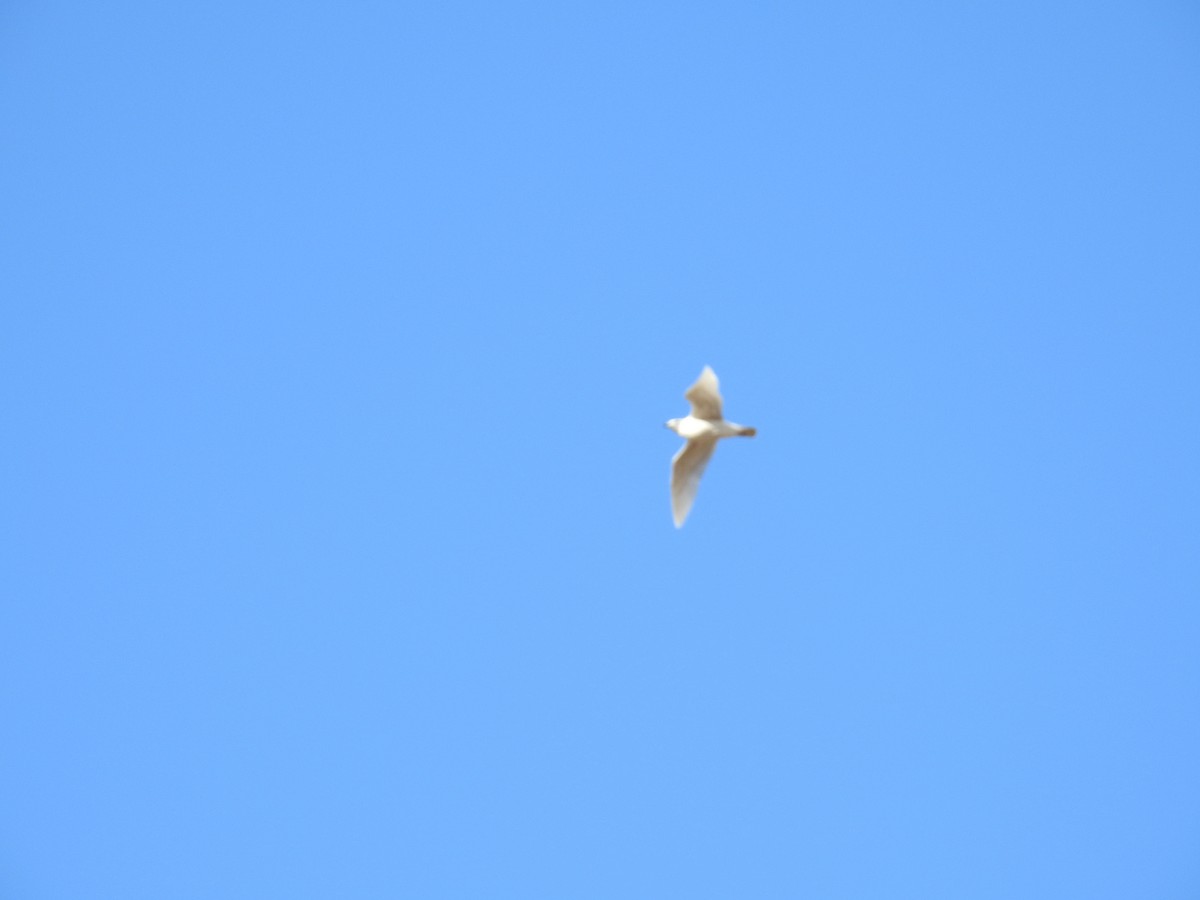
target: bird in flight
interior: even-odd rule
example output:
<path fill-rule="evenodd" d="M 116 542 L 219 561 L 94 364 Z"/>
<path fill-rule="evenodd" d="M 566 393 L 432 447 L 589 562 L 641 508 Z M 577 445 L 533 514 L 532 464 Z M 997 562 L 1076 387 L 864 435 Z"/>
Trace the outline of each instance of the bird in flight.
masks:
<path fill-rule="evenodd" d="M 690 413 L 685 417 L 668 420 L 665 425 L 687 441 L 672 459 L 671 490 L 672 509 L 675 526 L 681 528 L 694 502 L 700 480 L 719 439 L 734 436 L 754 437 L 756 428 L 742 426 L 724 419 L 718 379 L 711 367 L 705 366 L 697 381 L 686 390 L 685 395 L 691 406 Z"/>

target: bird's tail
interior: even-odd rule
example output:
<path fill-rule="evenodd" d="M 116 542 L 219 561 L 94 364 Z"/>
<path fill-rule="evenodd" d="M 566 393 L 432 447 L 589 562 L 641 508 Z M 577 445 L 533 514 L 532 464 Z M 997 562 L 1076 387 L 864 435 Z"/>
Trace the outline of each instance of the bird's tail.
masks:
<path fill-rule="evenodd" d="M 740 436 L 754 437 L 757 433 L 756 428 L 752 427 L 741 427 L 737 433 Z"/>

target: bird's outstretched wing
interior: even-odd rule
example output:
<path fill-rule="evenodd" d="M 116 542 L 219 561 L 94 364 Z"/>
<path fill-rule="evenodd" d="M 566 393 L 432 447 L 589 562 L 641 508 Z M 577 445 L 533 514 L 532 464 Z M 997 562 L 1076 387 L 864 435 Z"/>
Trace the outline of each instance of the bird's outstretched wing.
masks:
<path fill-rule="evenodd" d="M 713 453 L 717 442 L 715 438 L 689 440 L 672 459 L 671 493 L 673 517 L 677 529 L 682 526 L 694 502 L 701 477 Z"/>
<path fill-rule="evenodd" d="M 722 420 L 722 398 L 719 392 L 719 385 L 717 377 L 711 367 L 705 366 L 697 381 L 686 390 L 685 397 L 691 404 L 691 414 L 694 418 L 709 420 Z"/>

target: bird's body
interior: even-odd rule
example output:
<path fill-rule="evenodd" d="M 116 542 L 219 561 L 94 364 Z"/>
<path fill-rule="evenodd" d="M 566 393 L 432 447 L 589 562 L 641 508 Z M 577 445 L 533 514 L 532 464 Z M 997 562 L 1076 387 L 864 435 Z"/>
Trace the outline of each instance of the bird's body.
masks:
<path fill-rule="evenodd" d="M 719 439 L 734 436 L 755 436 L 756 430 L 724 419 L 718 380 L 711 367 L 706 366 L 697 380 L 684 394 L 691 404 L 691 413 L 685 417 L 668 420 L 666 426 L 688 441 L 672 459 L 671 491 L 673 517 L 677 529 L 682 526 L 694 502 L 699 482 Z"/>
<path fill-rule="evenodd" d="M 679 419 L 671 420 L 674 424 L 668 424 L 671 429 L 686 440 L 705 439 L 716 439 L 725 437 L 746 435 L 747 431 L 744 427 L 724 420 L 715 420 L 701 419 L 690 415 Z M 749 429 L 751 436 L 754 429 Z"/>

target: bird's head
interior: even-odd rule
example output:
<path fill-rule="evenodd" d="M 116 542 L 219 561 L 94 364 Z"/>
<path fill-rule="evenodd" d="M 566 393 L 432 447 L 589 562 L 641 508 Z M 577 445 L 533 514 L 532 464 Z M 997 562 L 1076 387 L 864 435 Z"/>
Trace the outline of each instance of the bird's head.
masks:
<path fill-rule="evenodd" d="M 673 418 L 664 423 L 664 427 L 677 432 L 680 419 L 676 418 Z"/>

